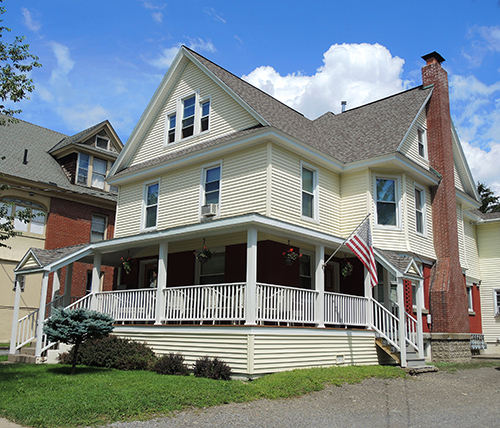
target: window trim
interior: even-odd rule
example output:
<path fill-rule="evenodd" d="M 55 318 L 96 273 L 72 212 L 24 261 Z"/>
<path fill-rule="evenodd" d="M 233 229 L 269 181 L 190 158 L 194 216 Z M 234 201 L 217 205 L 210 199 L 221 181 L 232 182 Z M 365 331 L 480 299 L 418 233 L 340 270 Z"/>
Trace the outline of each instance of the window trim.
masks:
<path fill-rule="evenodd" d="M 105 137 L 101 135 L 97 134 L 96 133 L 95 139 L 94 146 L 99 149 L 103 150 L 110 151 L 111 141 L 108 137 Z M 102 149 L 104 148 L 98 146 L 97 144 L 98 138 L 107 142 L 107 146 L 106 149 Z"/>
<path fill-rule="evenodd" d="M 48 212 L 47 208 L 42 204 L 37 201 L 31 201 L 27 199 L 24 199 L 20 196 L 8 196 L 0 199 L 0 204 L 5 204 L 9 205 L 7 208 L 7 216 L 10 216 L 19 210 L 30 209 L 32 213 L 33 210 L 43 214 L 43 215 L 35 217 L 27 223 L 21 222 L 16 217 L 13 221 L 14 230 L 20 232 L 25 236 L 36 237 L 40 238 L 45 237 L 46 231 Z M 41 221 L 35 221 L 34 223 L 42 227 L 42 233 L 32 232 L 32 226 L 33 220 L 39 220 L 43 218 L 43 225 Z M 22 229 L 15 226 L 20 222 L 23 226 Z M 7 219 L 0 219 L 2 223 L 6 223 Z"/>
<path fill-rule="evenodd" d="M 159 212 L 160 205 L 160 201 L 161 179 L 153 180 L 144 183 L 143 188 L 142 212 L 141 225 L 141 230 L 156 230 L 158 226 Z M 156 218 L 155 225 L 153 226 L 146 227 L 147 215 L 147 208 L 149 207 L 147 204 L 148 191 L 149 187 L 156 184 L 158 185 L 158 194 L 156 204 Z"/>
<path fill-rule="evenodd" d="M 110 161 L 99 156 L 92 154 L 84 152 L 78 152 L 77 165 L 75 178 L 74 183 L 76 185 L 101 190 L 106 192 L 115 193 L 110 190 L 112 186 L 109 185 L 106 181 L 106 177 L 108 176 L 109 172 L 113 165 L 113 162 Z M 96 187 L 92 186 L 92 181 L 94 173 L 94 159 L 100 160 L 106 163 L 106 171 L 104 177 L 104 188 Z M 78 179 L 80 168 L 80 160 L 82 155 L 88 156 L 89 160 L 88 165 L 86 180 L 85 184 L 79 182 Z"/>
<path fill-rule="evenodd" d="M 99 242 L 106 240 L 108 221 L 108 216 L 103 214 L 97 213 L 92 213 L 91 222 L 90 239 L 90 243 Z M 102 234 L 102 239 L 98 240 L 94 240 L 92 239 L 94 231 L 94 219 L 95 217 L 99 217 L 104 219 L 104 230 Z"/>
<path fill-rule="evenodd" d="M 427 211 L 426 194 L 425 189 L 421 186 L 415 183 L 414 186 L 414 195 L 415 217 L 415 232 L 422 236 L 427 237 L 427 228 L 426 209 Z M 417 208 L 417 200 L 416 195 L 417 189 L 420 193 L 422 206 L 421 208 L 422 220 L 422 230 L 421 233 L 418 229 L 417 213 L 419 212 Z"/>
<path fill-rule="evenodd" d="M 223 175 L 223 164 L 222 160 L 202 166 L 200 184 L 200 189 L 199 212 L 199 216 L 200 220 L 204 218 L 201 214 L 201 207 L 206 205 L 206 191 L 205 193 L 206 175 L 207 171 L 218 167 L 220 168 L 219 187 L 219 194 L 218 201 L 217 205 L 218 205 L 217 213 L 213 218 L 219 218 L 221 214 L 222 189 Z"/>
<path fill-rule="evenodd" d="M 500 288 L 497 288 L 493 289 L 493 297 L 494 311 L 494 315 L 495 317 L 500 316 Z"/>
<path fill-rule="evenodd" d="M 400 177 L 398 176 L 382 174 L 375 174 L 373 181 L 373 190 L 374 212 L 374 228 L 380 228 L 396 230 L 401 230 L 401 190 Z M 378 214 L 378 205 L 377 182 L 378 179 L 385 180 L 393 180 L 395 183 L 395 207 L 396 211 L 395 215 L 396 219 L 396 225 L 385 225 L 379 223 Z"/>
<path fill-rule="evenodd" d="M 301 219 L 312 222 L 319 222 L 319 172 L 317 168 L 305 162 L 301 161 L 300 164 L 300 204 L 301 206 L 300 211 Z M 306 216 L 303 211 L 304 207 L 303 200 L 303 195 L 305 191 L 303 189 L 303 175 L 304 169 L 313 172 L 313 190 L 312 195 L 313 199 L 312 206 L 312 217 Z"/>
<path fill-rule="evenodd" d="M 185 96 L 178 98 L 176 102 L 176 109 L 166 114 L 165 125 L 164 147 L 183 141 L 182 142 L 206 133 L 210 132 L 211 114 L 212 116 L 212 96 L 201 97 L 199 89 Z M 194 107 L 194 113 L 193 134 L 183 138 L 184 102 L 193 97 L 195 98 Z M 203 116 L 202 104 L 209 102 L 209 115 Z M 201 122 L 204 117 L 208 117 L 208 128 L 202 132 Z M 176 119 L 174 128 L 170 128 L 170 118 L 175 115 Z M 170 143 L 169 132 L 173 129 L 174 139 Z"/>
<path fill-rule="evenodd" d="M 299 289 L 314 290 L 316 289 L 315 278 L 315 253 L 308 250 L 301 250 L 302 257 L 299 260 Z M 300 269 L 300 264 L 304 262 L 304 256 L 308 256 L 310 265 L 309 268 L 310 272 L 310 276 L 302 275 Z M 310 288 L 302 288 L 301 279 L 306 278 L 310 280 Z"/>
<path fill-rule="evenodd" d="M 423 126 L 419 125 L 417 127 L 417 152 L 419 156 L 423 159 L 428 159 L 427 137 L 427 132 L 426 130 Z M 420 148 L 421 146 L 424 153 L 423 156 L 420 152 Z M 421 141 L 420 142 L 419 135 L 423 136 Z"/>

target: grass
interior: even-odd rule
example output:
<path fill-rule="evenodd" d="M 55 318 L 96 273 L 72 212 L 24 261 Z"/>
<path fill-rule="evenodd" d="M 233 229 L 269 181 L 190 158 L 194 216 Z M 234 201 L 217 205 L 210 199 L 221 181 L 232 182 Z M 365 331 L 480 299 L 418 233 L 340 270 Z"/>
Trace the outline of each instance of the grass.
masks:
<path fill-rule="evenodd" d="M 0 355 L 0 362 L 5 361 L 9 360 L 8 359 L 8 355 Z"/>
<path fill-rule="evenodd" d="M 262 398 L 273 399 L 294 397 L 323 389 L 325 384 L 341 385 L 347 383 L 356 383 L 370 377 L 387 378 L 405 377 L 404 372 L 397 367 L 369 366 L 358 366 L 306 369 L 269 375 L 251 382 L 234 381 L 218 381 L 202 378 L 159 375 L 153 372 L 137 371 L 129 372 L 97 368 L 79 367 L 76 376 L 70 376 L 70 366 L 28 365 L 0 365 L 0 416 L 23 425 L 35 427 L 63 427 L 94 426 L 119 421 L 150 418 L 190 407 L 200 408 L 234 402 L 244 402 Z"/>
<path fill-rule="evenodd" d="M 469 363 L 447 363 L 445 362 L 431 363 L 440 370 L 448 372 L 453 373 L 459 370 L 475 369 L 487 367 L 500 367 L 500 361 L 476 361 Z"/>

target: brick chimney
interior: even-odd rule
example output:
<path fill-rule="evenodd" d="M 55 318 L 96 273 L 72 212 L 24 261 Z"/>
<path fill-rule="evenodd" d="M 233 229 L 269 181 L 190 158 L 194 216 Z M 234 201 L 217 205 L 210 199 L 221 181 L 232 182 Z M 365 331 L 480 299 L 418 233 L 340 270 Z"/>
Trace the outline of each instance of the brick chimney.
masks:
<path fill-rule="evenodd" d="M 453 158 L 452 135 L 447 72 L 440 65 L 445 59 L 435 51 L 422 57 L 427 63 L 422 69 L 423 86 L 433 85 L 433 93 L 428 106 L 427 119 L 427 136 L 428 154 L 430 166 L 440 173 L 442 178 L 438 186 L 434 189 L 432 207 L 434 244 L 437 260 L 431 271 L 430 286 L 430 307 L 432 318 L 432 337 L 439 337 L 435 333 L 444 333 L 441 338 L 451 337 L 460 338 L 466 341 L 470 332 L 469 325 L 467 295 L 465 281 L 460 264 L 458 238 L 456 195 L 454 179 L 454 163 Z M 470 360 L 470 348 L 467 344 L 469 356 Z M 435 353 L 433 344 L 433 359 Z M 449 350 L 444 353 L 454 353 Z"/>

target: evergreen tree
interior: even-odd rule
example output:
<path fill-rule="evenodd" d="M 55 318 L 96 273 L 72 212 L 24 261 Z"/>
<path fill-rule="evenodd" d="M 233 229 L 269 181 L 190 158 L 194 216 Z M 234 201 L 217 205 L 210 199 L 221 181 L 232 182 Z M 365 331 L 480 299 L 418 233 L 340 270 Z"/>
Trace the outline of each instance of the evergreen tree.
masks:
<path fill-rule="evenodd" d="M 478 192 L 480 196 L 482 204 L 479 210 L 483 213 L 500 212 L 500 196 L 496 196 L 489 186 L 483 183 L 478 182 L 477 187 Z"/>
<path fill-rule="evenodd" d="M 111 316 L 95 311 L 91 311 L 83 308 L 73 309 L 61 309 L 55 310 L 55 314 L 46 321 L 42 332 L 47 335 L 48 340 L 54 342 L 60 341 L 66 344 L 74 344 L 73 353 L 72 370 L 71 374 L 75 374 L 76 366 L 78 359 L 78 351 L 81 344 L 88 339 L 97 339 L 105 337 L 112 332 L 114 320 Z"/>

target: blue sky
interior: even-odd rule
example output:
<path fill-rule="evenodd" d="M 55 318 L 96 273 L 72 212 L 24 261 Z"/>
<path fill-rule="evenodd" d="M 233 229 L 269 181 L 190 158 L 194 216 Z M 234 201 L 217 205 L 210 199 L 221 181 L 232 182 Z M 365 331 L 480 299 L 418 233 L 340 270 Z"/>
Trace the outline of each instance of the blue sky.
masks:
<path fill-rule="evenodd" d="M 296 2 L 271 0 L 246 2 L 209 1 L 105 0 L 5 0 L 4 25 L 12 29 L 12 35 L 25 35 L 33 53 L 39 56 L 43 68 L 34 70 L 32 75 L 36 88 L 30 99 L 21 103 L 21 119 L 67 134 L 74 134 L 104 119 L 109 119 L 119 136 L 126 141 L 180 45 L 185 44 L 235 74 L 248 80 L 313 119 L 326 111 L 340 112 L 340 100 L 347 100 L 350 108 L 421 84 L 422 55 L 436 50 L 447 60 L 443 65 L 449 74 L 452 116 L 475 179 L 485 181 L 500 195 L 500 37 L 500 2 L 492 0 L 433 0 L 407 1 L 339 0 Z"/>

